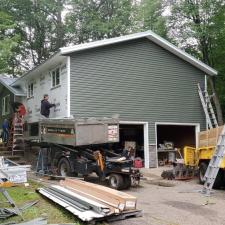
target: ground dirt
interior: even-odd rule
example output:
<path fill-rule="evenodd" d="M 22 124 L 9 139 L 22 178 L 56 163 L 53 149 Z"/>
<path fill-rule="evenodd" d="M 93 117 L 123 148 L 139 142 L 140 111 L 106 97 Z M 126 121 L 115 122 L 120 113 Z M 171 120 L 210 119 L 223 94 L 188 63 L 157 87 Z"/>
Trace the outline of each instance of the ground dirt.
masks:
<path fill-rule="evenodd" d="M 161 179 L 160 175 L 163 170 L 168 168 L 158 168 L 156 169 L 146 169 L 142 170 L 144 177 L 139 187 L 134 187 L 129 190 L 125 191 L 126 192 L 137 197 L 138 199 L 138 203 L 137 208 L 143 210 L 143 216 L 109 223 L 111 225 L 178 225 L 225 225 L 225 190 L 216 190 L 209 198 L 198 192 L 202 189 L 202 185 L 199 185 L 197 178 L 189 181 L 170 181 Z M 37 182 L 46 185 L 53 183 L 58 183 L 58 181 L 47 182 L 39 177 L 31 176 Z M 98 183 L 98 178 L 90 176 L 88 181 Z"/>
<path fill-rule="evenodd" d="M 189 181 L 172 181 L 162 180 L 159 175 L 161 171 L 152 169 L 148 171 L 150 172 L 144 171 L 145 176 L 148 180 L 142 180 L 140 188 L 132 188 L 126 192 L 138 197 L 138 209 L 143 209 L 143 217 L 129 219 L 112 223 L 114 225 L 134 225 L 138 224 L 147 225 L 213 225 L 225 225 L 225 190 L 217 190 L 211 197 L 207 197 L 198 192 L 203 186 L 198 184 L 198 180 L 194 179 Z"/>

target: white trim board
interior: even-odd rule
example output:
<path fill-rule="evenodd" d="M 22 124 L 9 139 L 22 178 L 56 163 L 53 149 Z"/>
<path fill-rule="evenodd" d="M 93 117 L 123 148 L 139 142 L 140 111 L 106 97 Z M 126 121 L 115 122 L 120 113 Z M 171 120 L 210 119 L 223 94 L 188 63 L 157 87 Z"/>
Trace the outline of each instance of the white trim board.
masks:
<path fill-rule="evenodd" d="M 122 121 L 118 122 L 121 124 L 134 125 L 143 125 L 144 133 L 144 166 L 145 168 L 149 168 L 149 133 L 148 128 L 149 130 L 148 123 L 149 122 L 135 121 Z"/>
<path fill-rule="evenodd" d="M 183 126 L 194 126 L 195 128 L 195 137 L 196 147 L 198 147 L 198 132 L 200 132 L 200 123 L 181 123 L 165 122 L 155 122 L 155 138 L 156 150 L 157 166 L 158 168 L 158 159 L 157 144 L 158 146 L 157 139 L 157 125 L 168 125 Z"/>
<path fill-rule="evenodd" d="M 213 76 L 217 75 L 217 71 L 196 58 L 192 56 L 166 40 L 155 33 L 149 30 L 150 31 L 141 32 L 127 35 L 118 37 L 91 42 L 82 44 L 65 47 L 60 48 L 60 51 L 61 55 L 65 55 L 80 51 L 86 50 L 90 49 L 109 45 L 124 42 L 141 38 L 147 38 L 158 45 L 184 60 L 201 70 L 209 75 Z"/>
<path fill-rule="evenodd" d="M 67 69 L 67 117 L 70 117 L 71 115 L 71 108 L 70 110 L 71 106 L 70 93 L 70 76 L 71 78 L 70 69 L 70 65 L 71 67 L 70 62 L 70 56 L 67 56 L 67 63 L 66 61 Z"/>

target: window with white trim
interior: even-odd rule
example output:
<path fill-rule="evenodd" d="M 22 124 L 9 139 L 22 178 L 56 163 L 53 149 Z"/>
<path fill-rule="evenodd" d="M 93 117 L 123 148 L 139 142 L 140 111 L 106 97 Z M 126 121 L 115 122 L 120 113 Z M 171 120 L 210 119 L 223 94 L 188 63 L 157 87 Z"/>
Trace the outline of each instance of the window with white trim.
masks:
<path fill-rule="evenodd" d="M 10 113 L 10 95 L 8 95 L 2 98 L 2 115 L 6 115 Z"/>
<path fill-rule="evenodd" d="M 34 96 L 34 84 L 33 83 L 29 83 L 28 86 L 28 88 L 27 97 L 30 98 Z"/>
<path fill-rule="evenodd" d="M 55 87 L 60 85 L 60 68 L 59 67 L 51 71 L 51 77 L 52 83 L 52 87 Z"/>

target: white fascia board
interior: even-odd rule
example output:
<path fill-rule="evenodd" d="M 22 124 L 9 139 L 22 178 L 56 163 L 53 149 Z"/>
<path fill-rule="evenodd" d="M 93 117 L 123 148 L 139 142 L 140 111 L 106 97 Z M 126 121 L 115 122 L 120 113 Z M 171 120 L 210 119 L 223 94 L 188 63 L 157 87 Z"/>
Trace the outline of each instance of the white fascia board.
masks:
<path fill-rule="evenodd" d="M 23 79 L 37 73 L 41 73 L 45 68 L 46 66 L 47 68 L 49 64 L 57 64 L 58 61 L 62 61 L 65 57 L 60 54 L 60 52 L 58 52 L 54 54 L 49 58 L 45 61 L 43 62 L 39 65 L 30 70 L 26 73 L 24 74 L 11 84 L 11 86 L 18 85 L 21 83 L 19 82 L 23 82 Z"/>
<path fill-rule="evenodd" d="M 113 44 L 119 43 L 131 40 L 139 39 L 140 38 L 145 37 L 150 33 L 148 32 L 142 32 L 140 33 L 132 34 L 118 37 L 114 38 L 107 39 L 91 42 L 77 45 L 66 47 L 60 48 L 60 51 L 62 55 L 69 54 L 74 52 L 81 51 L 93 48 L 100 47 Z"/>
<path fill-rule="evenodd" d="M 191 55 L 180 49 L 163 38 L 156 34 L 152 32 L 151 31 L 149 36 L 146 37 L 149 39 L 160 46 L 174 54 L 186 61 L 203 71 L 210 75 L 214 76 L 218 74 L 218 72 L 217 71 Z"/>
<path fill-rule="evenodd" d="M 184 51 L 180 49 L 163 38 L 151 31 L 145 31 L 147 32 L 142 32 L 134 34 L 127 35 L 119 37 L 102 40 L 83 44 L 60 48 L 60 53 L 63 55 L 71 54 L 72 53 L 99 47 L 103 47 L 104 46 L 123 42 L 131 40 L 133 40 L 141 38 L 147 38 L 158 45 L 184 60 L 206 73 L 206 74 L 214 76 L 217 75 L 217 71 L 207 65 Z"/>
<path fill-rule="evenodd" d="M 11 85 L 8 85 L 3 82 L 0 80 L 0 83 L 5 87 L 12 93 L 16 96 L 23 97 L 27 96 L 26 95 L 25 93 L 18 93 L 15 91 Z"/>

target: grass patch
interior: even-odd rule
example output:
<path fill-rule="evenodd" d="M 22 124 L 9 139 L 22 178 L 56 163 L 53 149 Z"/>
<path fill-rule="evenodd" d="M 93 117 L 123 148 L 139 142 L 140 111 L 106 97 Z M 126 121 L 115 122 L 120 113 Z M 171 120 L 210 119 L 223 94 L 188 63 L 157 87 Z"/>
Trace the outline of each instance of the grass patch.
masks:
<path fill-rule="evenodd" d="M 8 188 L 6 189 L 11 197 L 19 207 L 22 206 L 27 203 L 37 200 L 39 200 L 39 202 L 35 205 L 24 211 L 23 214 L 25 221 L 28 221 L 34 219 L 38 217 L 43 217 L 47 219 L 49 224 L 50 223 L 74 223 L 75 225 L 79 225 L 83 224 L 72 214 L 68 212 L 68 211 L 51 201 L 46 198 L 43 197 L 35 191 L 38 187 L 41 187 L 41 185 L 36 183 L 32 181 L 29 181 L 30 186 L 26 187 L 22 186 L 24 185 Z M 13 216 L 5 220 L 0 220 L 0 223 L 4 223 L 12 221 L 19 222 L 21 222 L 21 218 L 18 216 Z M 4 203 L 0 203 L 0 207 L 6 207 L 10 208 L 9 204 Z M 0 194 L 0 202 L 5 201 L 4 197 Z"/>

